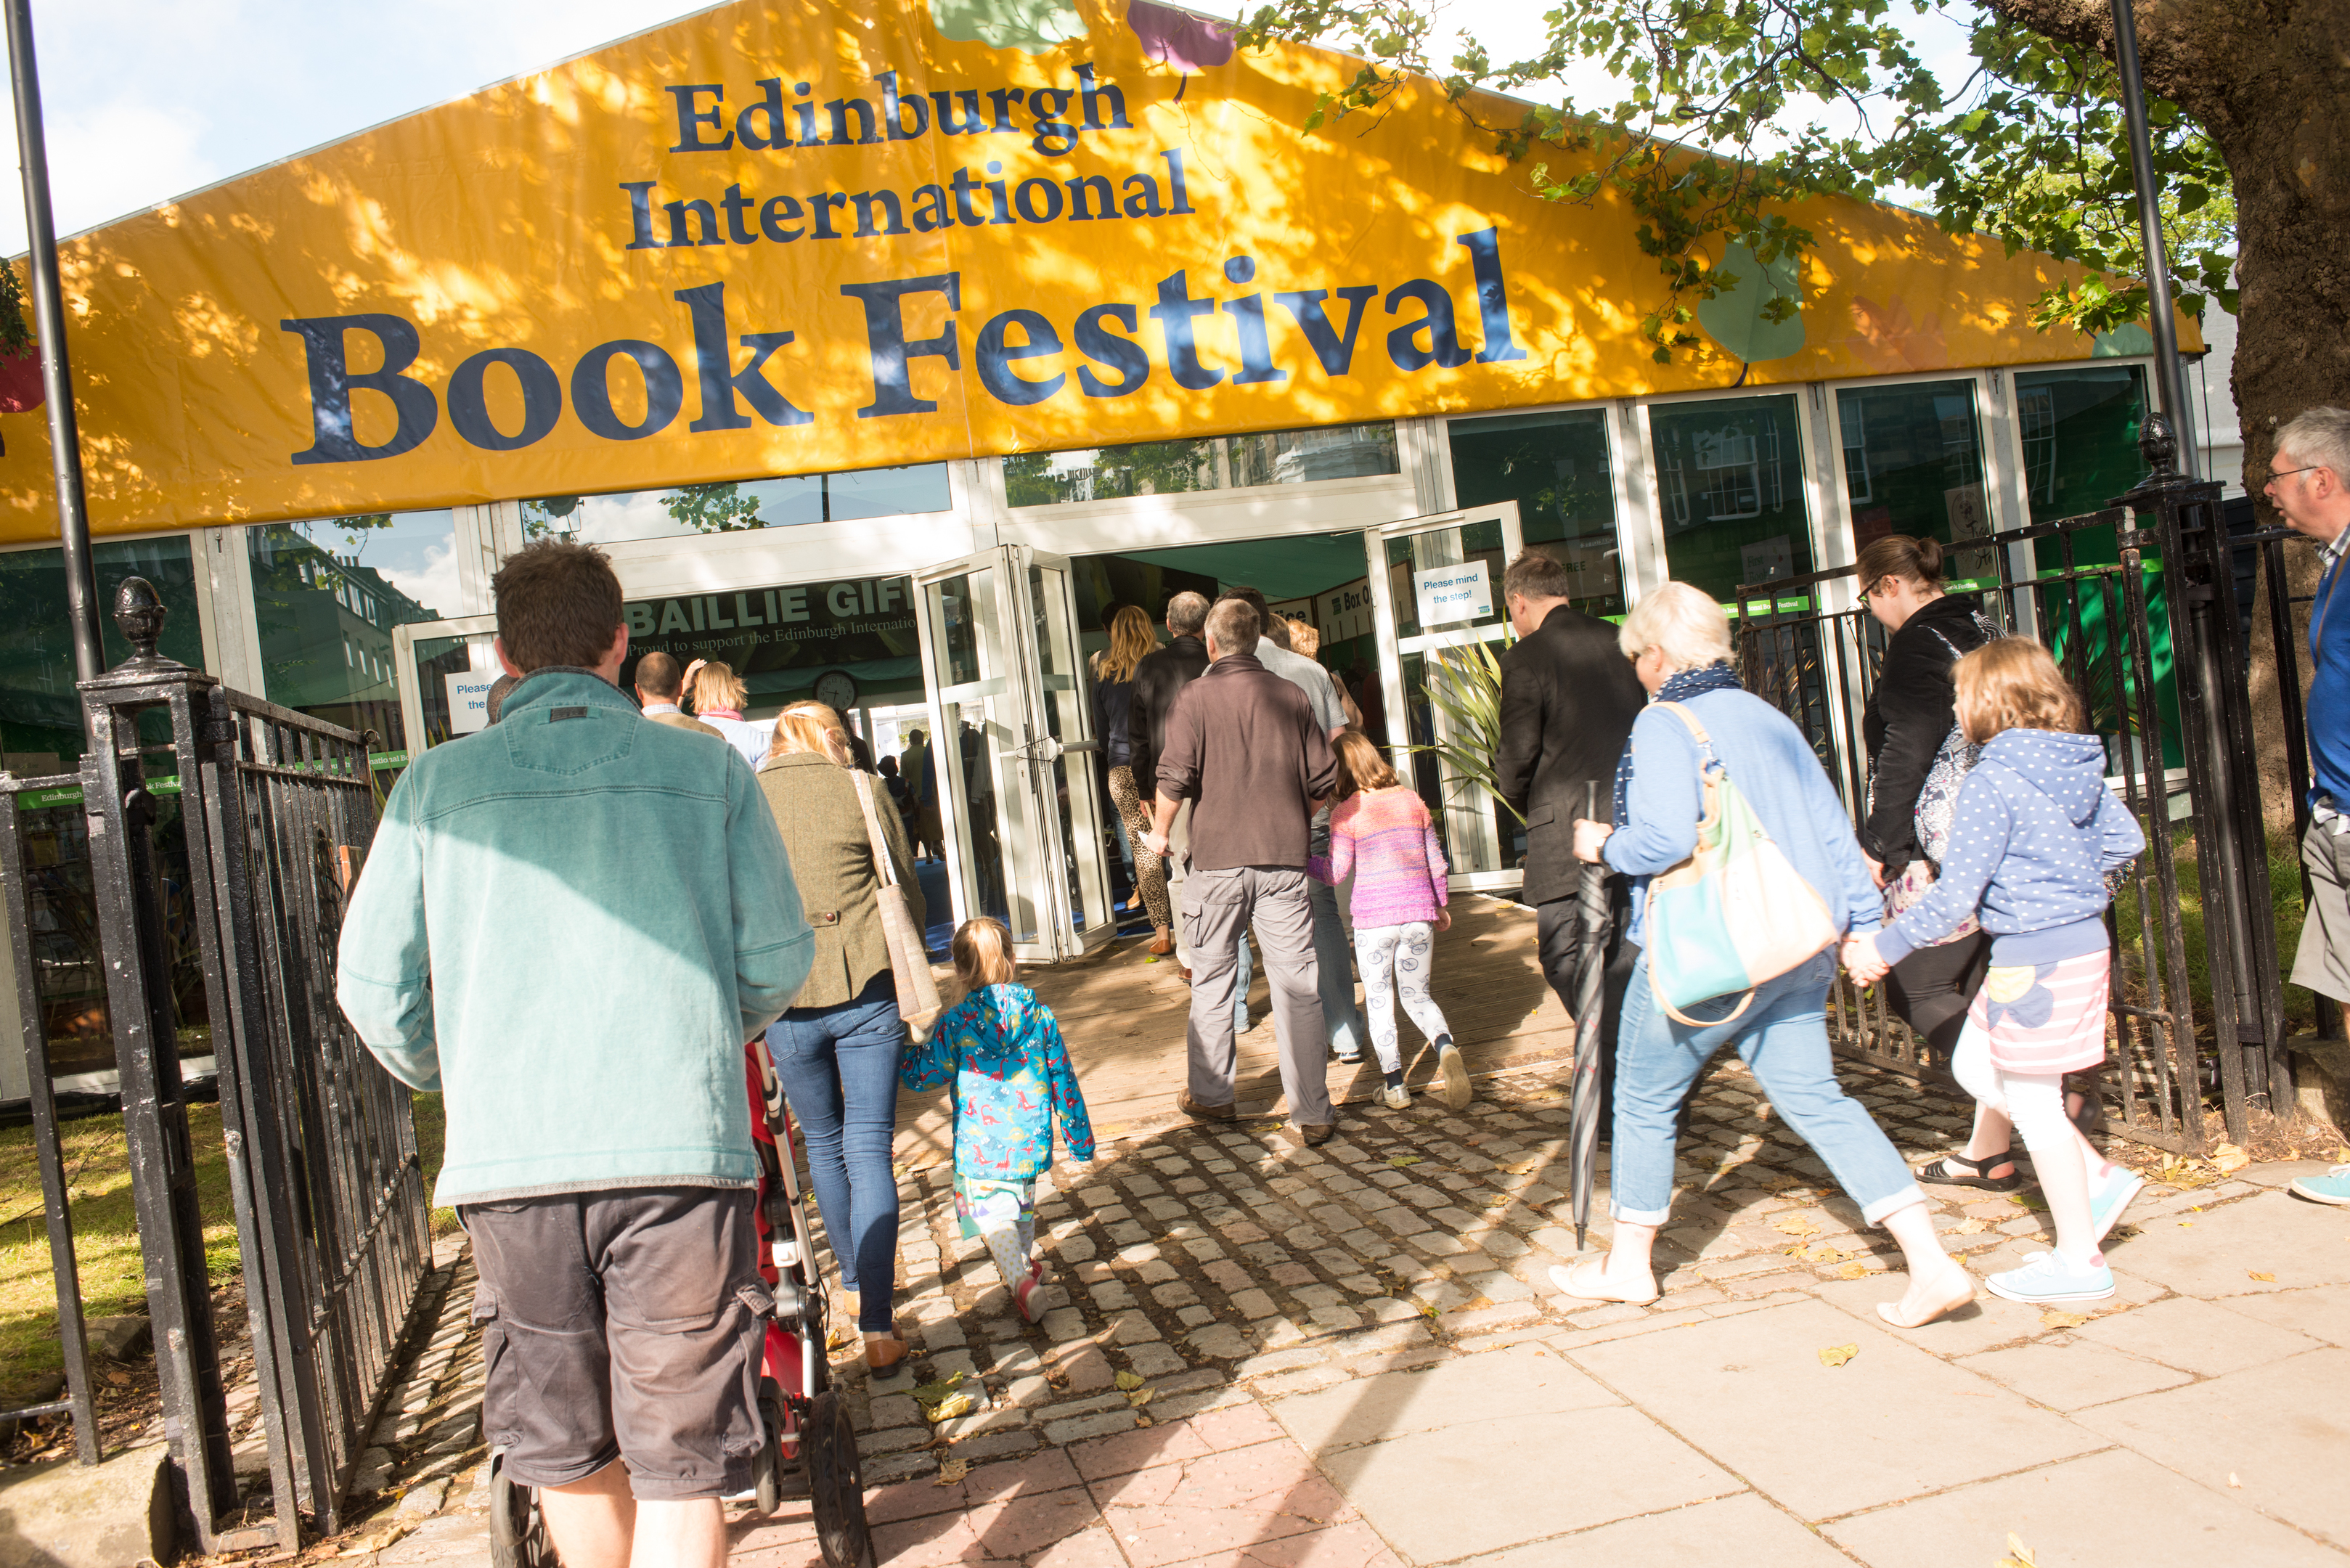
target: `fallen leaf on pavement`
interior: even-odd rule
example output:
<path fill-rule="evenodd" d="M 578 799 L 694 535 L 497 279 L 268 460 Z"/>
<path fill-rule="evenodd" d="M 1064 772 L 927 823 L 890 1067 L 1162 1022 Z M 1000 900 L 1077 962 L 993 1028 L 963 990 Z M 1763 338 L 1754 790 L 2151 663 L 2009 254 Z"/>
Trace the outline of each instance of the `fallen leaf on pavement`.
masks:
<path fill-rule="evenodd" d="M 1142 1387 L 1145 1381 L 1140 1376 L 1129 1370 L 1118 1372 L 1114 1379 L 1116 1387 L 1123 1392 L 1130 1392 Z"/>
<path fill-rule="evenodd" d="M 955 1372 L 938 1381 L 918 1386 L 911 1390 L 912 1396 L 926 1407 L 937 1406 L 949 1398 L 967 1376 L 961 1372 Z"/>
<path fill-rule="evenodd" d="M 1970 1217 L 1950 1229 L 1953 1234 L 1975 1234 L 1982 1232 L 1990 1229 L 1990 1222 L 1980 1218 Z"/>
<path fill-rule="evenodd" d="M 1825 1366 L 1833 1368 L 1841 1366 L 1857 1355 L 1859 1348 L 1856 1343 L 1838 1346 L 1824 1347 L 1817 1352 L 1818 1358 Z"/>
<path fill-rule="evenodd" d="M 2210 1162 L 2223 1173 L 2230 1174 L 2251 1163 L 2251 1157 L 2243 1148 L 2231 1143 L 2221 1143 L 2214 1148 L 2210 1158 Z"/>
<path fill-rule="evenodd" d="M 1403 1168 L 1420 1163 L 1420 1157 L 1406 1155 L 1389 1157 L 1388 1163 L 1391 1167 Z"/>
<path fill-rule="evenodd" d="M 1820 1227 L 1799 1215 L 1785 1215 L 1772 1222 L 1771 1228 L 1791 1236 L 1804 1237 L 1821 1234 Z"/>
<path fill-rule="evenodd" d="M 961 1481 L 968 1472 L 969 1461 L 961 1458 L 950 1457 L 941 1459 L 933 1484 L 940 1487 L 951 1486 Z"/>
<path fill-rule="evenodd" d="M 1149 1402 L 1156 1391 L 1147 1387 L 1128 1391 L 1127 1395 L 1130 1407 L 1139 1409 Z"/>
<path fill-rule="evenodd" d="M 2041 1320 L 2043 1326 L 2051 1329 L 2068 1329 L 2081 1326 L 2090 1321 L 2089 1315 L 2054 1309 L 2044 1311 Z"/>
<path fill-rule="evenodd" d="M 1155 1425 L 1153 1419 L 1148 1415 L 1138 1411 L 1134 1418 L 1136 1426 L 1139 1428 L 1149 1428 Z"/>
<path fill-rule="evenodd" d="M 970 1395 L 959 1393 L 949 1397 L 928 1412 L 928 1418 L 933 1423 L 940 1423 L 970 1413 L 975 1407 L 975 1402 Z"/>
<path fill-rule="evenodd" d="M 2248 1277 L 2252 1281 L 2266 1282 L 2274 1282 L 2275 1277 L 2274 1272 L 2261 1271 L 2248 1271 Z"/>
<path fill-rule="evenodd" d="M 1838 1277 L 1846 1280 L 1856 1280 L 1866 1277 L 1868 1272 L 1863 1265 L 1857 1262 L 1847 1262 L 1838 1272 Z"/>
<path fill-rule="evenodd" d="M 2010 1532 L 2008 1539 L 2009 1555 L 1999 1560 L 1994 1568 L 2037 1568 L 2036 1559 L 2032 1550 L 2023 1544 L 2014 1533 Z"/>

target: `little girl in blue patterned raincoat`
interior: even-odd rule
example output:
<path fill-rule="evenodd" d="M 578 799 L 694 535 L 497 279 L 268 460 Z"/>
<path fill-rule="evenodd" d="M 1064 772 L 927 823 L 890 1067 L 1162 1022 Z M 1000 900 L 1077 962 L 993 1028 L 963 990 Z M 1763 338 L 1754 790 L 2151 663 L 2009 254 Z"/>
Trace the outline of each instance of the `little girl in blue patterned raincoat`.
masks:
<path fill-rule="evenodd" d="M 930 1090 L 953 1082 L 953 1152 L 957 1211 L 963 1236 L 983 1239 L 1024 1318 L 1035 1323 L 1043 1314 L 1036 1295 L 1045 1273 L 1042 1261 L 1034 1257 L 1035 1180 L 1052 1166 L 1055 1112 L 1071 1158 L 1091 1162 L 1096 1149 L 1089 1118 L 1060 1030 L 1051 1010 L 1016 980 L 1007 928 L 989 918 L 961 925 L 951 944 L 954 968 L 968 994 L 941 1016 L 926 1042 L 901 1058 L 900 1080 L 910 1090 Z"/>

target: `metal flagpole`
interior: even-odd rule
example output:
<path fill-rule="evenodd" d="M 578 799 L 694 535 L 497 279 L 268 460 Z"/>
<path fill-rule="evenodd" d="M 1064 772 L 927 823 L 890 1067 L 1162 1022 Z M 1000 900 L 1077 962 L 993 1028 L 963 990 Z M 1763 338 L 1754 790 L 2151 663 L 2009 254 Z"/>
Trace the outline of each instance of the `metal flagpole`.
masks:
<path fill-rule="evenodd" d="M 2112 0 L 2116 57 L 2140 226 L 2146 255 L 2150 332 L 2154 340 L 2163 407 L 2178 436 L 2178 469 L 2189 479 L 2201 478 L 2198 441 L 2192 420 L 2192 405 L 2179 353 L 2158 200 L 2159 191 L 2151 154 L 2147 118 L 2131 0 Z"/>
<path fill-rule="evenodd" d="M 103 672 L 104 661 L 75 408 L 67 348 L 29 0 L 0 0 L 5 15 L 27 227 L 32 301 L 52 451 L 59 528 L 78 680 L 88 681 Z"/>

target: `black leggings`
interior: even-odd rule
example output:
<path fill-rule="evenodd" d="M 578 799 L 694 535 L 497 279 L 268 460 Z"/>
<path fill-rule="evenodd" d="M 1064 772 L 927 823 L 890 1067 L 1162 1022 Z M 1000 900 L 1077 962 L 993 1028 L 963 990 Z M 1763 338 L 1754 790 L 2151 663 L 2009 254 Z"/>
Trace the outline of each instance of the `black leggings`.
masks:
<path fill-rule="evenodd" d="M 1951 1058 L 1972 998 L 1986 976 L 1991 939 L 1988 933 L 1980 931 L 1948 944 L 1917 949 L 1892 967 L 1887 978 L 1890 1007 L 1925 1040 L 1928 1054 L 1947 1065 Z"/>

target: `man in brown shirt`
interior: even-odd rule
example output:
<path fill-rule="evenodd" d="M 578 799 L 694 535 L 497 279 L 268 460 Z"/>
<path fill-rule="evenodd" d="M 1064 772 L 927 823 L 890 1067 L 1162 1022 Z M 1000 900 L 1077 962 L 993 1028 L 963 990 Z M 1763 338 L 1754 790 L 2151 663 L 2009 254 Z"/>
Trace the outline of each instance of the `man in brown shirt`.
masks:
<path fill-rule="evenodd" d="M 682 688 L 682 670 L 676 658 L 665 652 L 652 649 L 639 658 L 633 681 L 645 719 L 724 741 L 726 737 L 714 727 L 682 712 L 680 703 Z"/>
<path fill-rule="evenodd" d="M 1209 671 L 1182 689 L 1168 715 L 1157 767 L 1157 795 L 1147 848 L 1166 854 L 1168 832 L 1180 802 L 1192 800 L 1189 863 L 1180 909 L 1192 960 L 1192 994 L 1188 1030 L 1189 1083 L 1178 1107 L 1198 1118 L 1230 1120 L 1234 1115 L 1235 1046 L 1232 1002 L 1241 939 L 1253 926 L 1271 990 L 1284 1085 L 1293 1121 L 1309 1146 L 1326 1142 L 1335 1126 L 1326 1079 L 1326 1033 L 1320 1001 L 1306 860 L 1312 815 L 1336 790 L 1336 763 L 1326 735 L 1299 688 L 1266 669 L 1253 655 L 1262 630 L 1259 614 L 1248 601 L 1230 598 L 1212 607 L 1205 626 Z"/>

